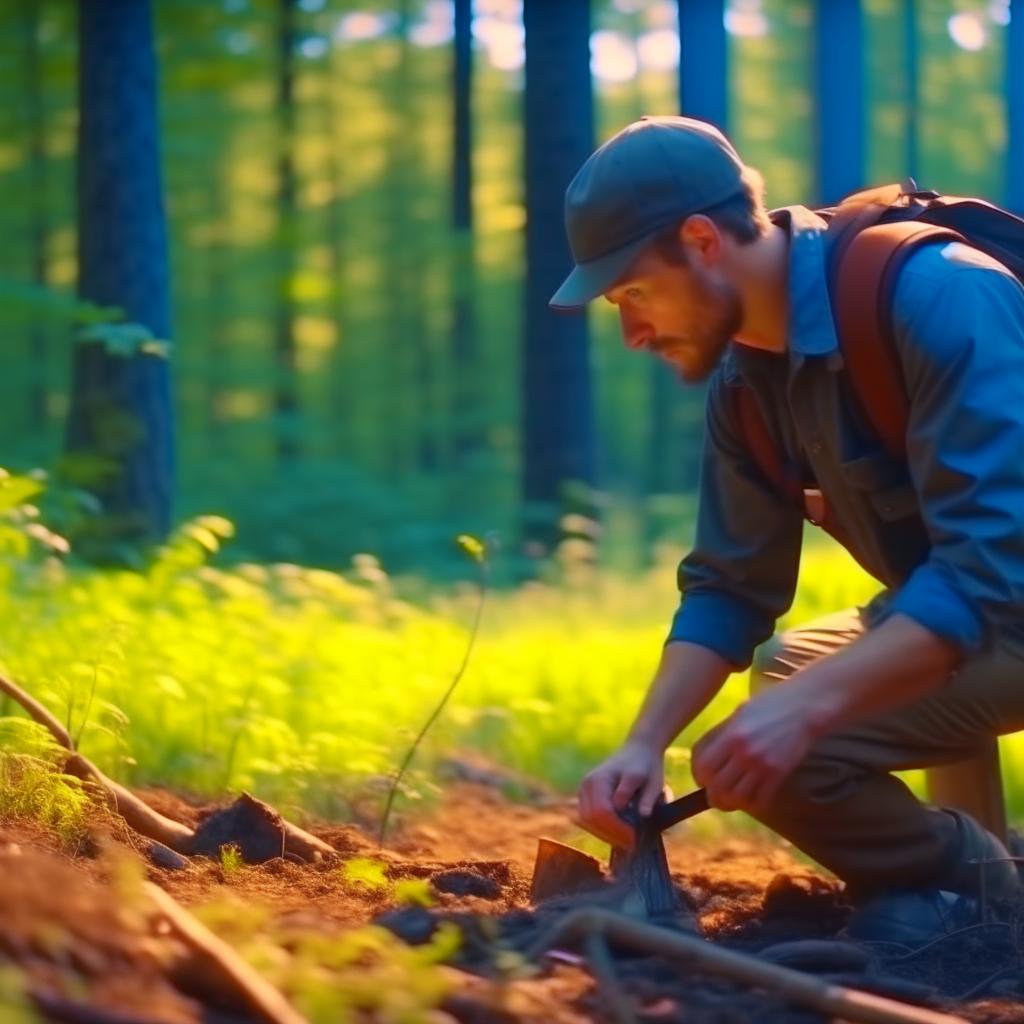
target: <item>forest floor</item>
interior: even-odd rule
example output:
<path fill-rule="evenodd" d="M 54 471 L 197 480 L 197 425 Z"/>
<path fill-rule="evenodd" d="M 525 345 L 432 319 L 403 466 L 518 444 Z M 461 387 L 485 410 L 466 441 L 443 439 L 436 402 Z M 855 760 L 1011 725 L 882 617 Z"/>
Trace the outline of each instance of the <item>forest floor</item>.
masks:
<path fill-rule="evenodd" d="M 0 822 L 0 965 L 0 1020 L 5 1024 L 38 1019 L 96 1024 L 240 1024 L 261 1019 L 230 999 L 219 1002 L 215 982 L 182 981 L 181 952 L 138 908 L 137 887 L 144 874 L 239 949 L 312 1020 L 500 1024 L 520 1021 L 557 1024 L 628 1019 L 612 1010 L 614 993 L 624 994 L 637 1022 L 813 1022 L 827 1017 L 661 959 L 615 950 L 614 980 L 598 986 L 581 957 L 568 948 L 532 967 L 519 955 L 544 922 L 530 902 L 530 882 L 539 836 L 565 840 L 574 833 L 569 802 L 553 799 L 511 803 L 495 785 L 456 780 L 428 814 L 403 822 L 382 851 L 368 831 L 355 826 L 311 825 L 309 830 L 339 851 L 343 867 L 275 859 L 256 866 L 196 857 L 175 871 L 123 855 L 139 844 L 122 827 L 71 850 L 44 827 L 17 818 Z M 848 912 L 836 883 L 798 863 L 781 844 L 745 835 L 700 841 L 679 830 L 666 838 L 671 870 L 710 940 L 729 948 L 754 953 L 793 939 L 834 939 Z M 919 953 L 874 948 L 844 965 L 789 962 L 840 982 L 914 1000 L 987 1024 L 1024 1022 L 1024 954 L 1015 929 L 992 925 L 954 935 Z M 388 968 L 396 948 L 368 943 L 349 958 L 350 975 L 328 952 L 376 920 L 415 943 L 427 939 L 446 918 L 461 931 L 461 950 L 444 966 L 409 959 L 399 975 Z M 193 826 L 211 809 L 158 788 L 135 791 L 164 814 Z M 397 906 L 402 881 L 429 889 L 429 907 Z M 331 1001 L 346 983 L 361 991 L 345 1014 Z M 259 944 L 259 935 L 273 932 L 277 946 Z M 316 995 L 326 978 L 335 992 Z M 835 944 L 841 959 L 851 944 Z"/>

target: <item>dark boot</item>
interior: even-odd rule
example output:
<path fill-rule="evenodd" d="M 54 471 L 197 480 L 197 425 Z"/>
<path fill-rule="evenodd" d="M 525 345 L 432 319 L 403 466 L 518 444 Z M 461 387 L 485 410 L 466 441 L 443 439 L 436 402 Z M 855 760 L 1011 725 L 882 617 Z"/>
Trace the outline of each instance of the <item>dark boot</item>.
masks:
<path fill-rule="evenodd" d="M 863 940 L 893 942 L 912 947 L 922 945 L 944 935 L 997 916 L 1000 907 L 1021 897 L 1024 890 L 1014 862 L 1003 844 L 971 817 L 963 812 L 943 809 L 957 824 L 957 840 L 950 866 L 928 887 L 877 894 L 863 900 L 854 899 L 855 909 L 844 930 L 850 937 Z"/>

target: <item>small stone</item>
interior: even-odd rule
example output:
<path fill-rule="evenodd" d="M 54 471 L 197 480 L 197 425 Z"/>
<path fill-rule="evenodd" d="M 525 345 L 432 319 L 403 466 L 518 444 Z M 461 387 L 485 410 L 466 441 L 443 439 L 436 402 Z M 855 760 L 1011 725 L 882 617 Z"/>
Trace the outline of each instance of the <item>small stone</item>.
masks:
<path fill-rule="evenodd" d="M 497 899 L 501 894 L 501 889 L 497 882 L 483 875 L 473 871 L 455 869 L 434 874 L 431 878 L 431 882 L 436 890 L 459 896 L 474 896 L 486 899 Z"/>
<path fill-rule="evenodd" d="M 823 904 L 830 907 L 835 905 L 835 889 L 824 880 L 810 875 L 792 875 L 781 872 L 770 881 L 763 896 L 762 909 L 765 916 L 786 917 L 811 915 L 820 910 Z"/>
<path fill-rule="evenodd" d="M 159 867 L 170 870 L 183 870 L 188 866 L 189 862 L 187 858 L 159 842 L 153 841 L 146 852 L 153 864 Z"/>
<path fill-rule="evenodd" d="M 374 923 L 386 929 L 408 944 L 415 946 L 427 943 L 432 937 L 438 926 L 434 916 L 423 907 L 406 907 L 385 912 L 374 919 Z"/>

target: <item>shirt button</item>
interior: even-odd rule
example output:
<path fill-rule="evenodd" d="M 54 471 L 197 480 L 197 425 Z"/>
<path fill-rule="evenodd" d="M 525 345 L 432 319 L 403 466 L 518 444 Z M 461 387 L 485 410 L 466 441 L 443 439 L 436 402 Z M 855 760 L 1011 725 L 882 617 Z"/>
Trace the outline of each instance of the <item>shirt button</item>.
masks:
<path fill-rule="evenodd" d="M 822 453 L 823 449 L 823 441 L 816 435 L 811 437 L 808 445 L 810 453 L 817 455 Z"/>

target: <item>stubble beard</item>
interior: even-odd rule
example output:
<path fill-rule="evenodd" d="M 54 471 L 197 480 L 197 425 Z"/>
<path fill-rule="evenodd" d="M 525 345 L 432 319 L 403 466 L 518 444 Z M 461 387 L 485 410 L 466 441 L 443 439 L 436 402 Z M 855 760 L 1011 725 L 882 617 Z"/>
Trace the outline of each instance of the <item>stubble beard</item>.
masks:
<path fill-rule="evenodd" d="M 715 370 L 730 342 L 739 332 L 743 319 L 743 309 L 738 295 L 732 287 L 723 283 L 705 285 L 703 299 L 705 309 L 714 310 L 714 318 L 685 337 L 659 336 L 648 347 L 676 368 L 684 381 L 688 383 L 704 382 Z"/>

